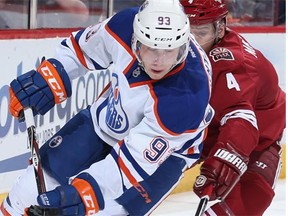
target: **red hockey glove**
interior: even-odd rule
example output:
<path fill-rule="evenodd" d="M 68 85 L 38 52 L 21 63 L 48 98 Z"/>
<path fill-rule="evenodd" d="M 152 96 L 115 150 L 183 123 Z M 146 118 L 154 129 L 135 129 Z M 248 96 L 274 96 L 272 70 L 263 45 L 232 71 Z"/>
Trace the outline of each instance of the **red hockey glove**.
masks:
<path fill-rule="evenodd" d="M 241 175 L 246 171 L 248 162 L 248 157 L 238 154 L 234 148 L 227 143 L 225 146 L 223 143 L 217 143 L 211 152 L 209 157 L 204 161 L 200 169 L 200 175 L 197 177 L 193 187 L 194 192 L 200 197 L 205 195 L 209 195 L 210 200 L 220 199 L 224 199 L 226 196 L 232 189 L 239 180 Z M 210 188 L 212 184 L 213 187 L 212 194 L 205 194 L 209 186 Z"/>

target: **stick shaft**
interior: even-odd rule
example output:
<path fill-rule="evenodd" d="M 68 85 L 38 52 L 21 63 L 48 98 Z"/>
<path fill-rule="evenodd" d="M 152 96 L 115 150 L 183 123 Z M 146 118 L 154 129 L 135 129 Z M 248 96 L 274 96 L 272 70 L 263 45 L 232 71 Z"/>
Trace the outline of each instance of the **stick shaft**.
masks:
<path fill-rule="evenodd" d="M 39 151 L 39 146 L 36 137 L 36 130 L 34 121 L 33 112 L 31 108 L 25 108 L 24 111 L 25 119 L 28 135 L 29 142 L 31 154 L 31 161 L 33 165 L 36 181 L 37 188 L 39 194 L 46 192 L 46 189 L 44 177 L 42 167 Z"/>
<path fill-rule="evenodd" d="M 202 216 L 204 213 L 206 209 L 207 203 L 209 202 L 210 198 L 211 195 L 214 187 L 211 184 L 206 188 L 205 189 L 198 205 L 195 216 Z"/>
<path fill-rule="evenodd" d="M 201 198 L 197 208 L 195 216 L 202 216 L 206 208 L 207 204 L 209 200 L 209 198 L 210 197 L 206 196 Z"/>

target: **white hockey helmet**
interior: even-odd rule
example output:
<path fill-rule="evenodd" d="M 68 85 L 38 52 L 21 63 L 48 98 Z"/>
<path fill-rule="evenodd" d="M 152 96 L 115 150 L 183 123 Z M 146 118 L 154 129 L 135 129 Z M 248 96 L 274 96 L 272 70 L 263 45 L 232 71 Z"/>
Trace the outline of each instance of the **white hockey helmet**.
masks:
<path fill-rule="evenodd" d="M 142 5 L 139 10 L 134 19 L 133 27 L 134 31 L 132 43 L 132 49 L 138 60 L 141 64 L 141 58 L 138 54 L 139 47 L 143 44 L 151 48 L 156 49 L 174 49 L 180 47 L 179 55 L 176 64 L 180 63 L 186 58 L 188 51 L 189 43 L 190 25 L 189 20 L 186 15 L 184 11 L 183 7 L 178 0 L 146 0 Z"/>

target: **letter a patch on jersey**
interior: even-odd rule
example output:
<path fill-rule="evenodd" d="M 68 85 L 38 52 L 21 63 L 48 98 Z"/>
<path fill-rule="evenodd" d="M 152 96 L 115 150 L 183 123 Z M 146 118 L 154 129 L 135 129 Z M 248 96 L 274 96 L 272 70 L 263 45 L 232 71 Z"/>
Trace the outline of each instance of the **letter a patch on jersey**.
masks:
<path fill-rule="evenodd" d="M 232 53 L 229 49 L 222 47 L 217 47 L 210 51 L 209 56 L 211 56 L 214 62 L 216 62 L 222 60 L 235 60 L 235 59 Z"/>

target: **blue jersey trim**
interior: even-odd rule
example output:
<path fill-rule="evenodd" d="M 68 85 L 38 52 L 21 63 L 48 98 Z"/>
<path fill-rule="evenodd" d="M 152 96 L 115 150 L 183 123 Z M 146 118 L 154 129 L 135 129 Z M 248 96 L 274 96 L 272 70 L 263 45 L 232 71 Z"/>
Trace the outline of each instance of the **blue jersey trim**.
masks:
<path fill-rule="evenodd" d="M 123 178 L 123 174 L 122 173 L 119 165 L 117 159 L 118 159 L 118 155 L 116 151 L 114 150 L 116 149 L 112 149 L 110 153 L 112 157 L 117 165 L 119 172 L 121 176 L 122 182 L 122 187 L 123 191 L 126 191 L 127 189 L 123 183 L 124 182 Z"/>
<path fill-rule="evenodd" d="M 130 153 L 124 141 L 123 142 L 123 143 L 120 148 L 126 157 L 132 165 L 134 168 L 142 178 L 143 179 L 145 179 L 149 177 L 149 176 L 145 171 L 145 170 L 141 168 L 134 158 Z"/>

